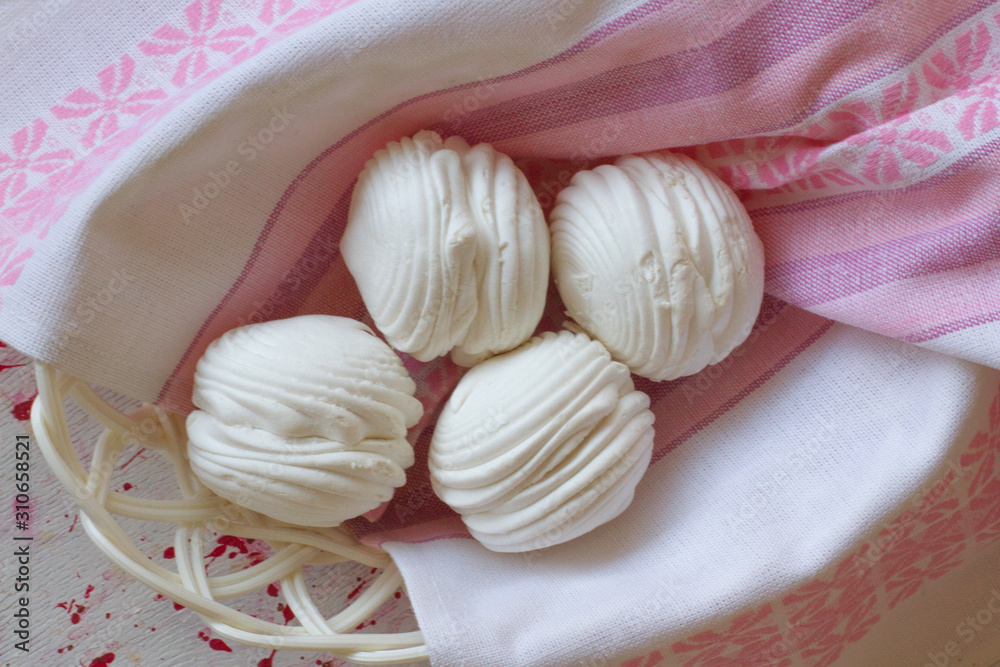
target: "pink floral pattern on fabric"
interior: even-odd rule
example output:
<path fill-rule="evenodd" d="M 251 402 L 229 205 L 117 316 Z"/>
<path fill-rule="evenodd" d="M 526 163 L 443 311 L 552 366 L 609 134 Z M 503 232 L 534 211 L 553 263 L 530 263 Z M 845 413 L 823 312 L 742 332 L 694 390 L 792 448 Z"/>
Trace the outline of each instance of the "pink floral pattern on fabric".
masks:
<path fill-rule="evenodd" d="M 213 74 L 249 59 L 283 37 L 312 24 L 347 4 L 344 0 L 264 0 L 252 2 L 257 28 L 225 11 L 225 0 L 194 0 L 176 17 L 136 44 L 136 51 L 104 66 L 92 79 L 48 102 L 51 115 L 34 119 L 0 146 L 0 210 L 16 236 L 0 237 L 0 286 L 14 285 L 34 251 L 31 244 L 43 237 L 71 200 L 100 170 L 69 146 L 95 151 L 121 150 L 124 135 L 146 114 L 174 101 Z M 989 429 L 976 434 L 960 460 L 962 474 L 948 473 L 925 495 L 917 508 L 898 517 L 840 563 L 833 571 L 774 602 L 739 616 L 724 625 L 623 663 L 623 667 L 655 667 L 671 651 L 685 665 L 792 664 L 790 656 L 798 655 L 806 665 L 829 665 L 839 658 L 845 645 L 862 639 L 880 619 L 879 600 L 890 611 L 915 594 L 924 583 L 945 575 L 977 550 L 1000 540 L 1000 395 L 990 409 Z M 920 180 L 909 172 L 939 164 L 955 150 L 957 139 L 976 140 L 1000 128 L 998 81 L 983 70 L 995 41 L 986 22 L 980 22 L 924 56 L 898 80 L 881 88 L 881 103 L 853 100 L 831 106 L 795 135 L 733 138 L 686 150 L 713 168 L 745 198 L 819 189 L 825 194 Z M 255 559 L 253 547 L 222 535 L 210 558 Z M 26 421 L 34 395 L 27 391 L 15 393 L 11 415 Z M 948 96 L 948 103 L 937 110 L 946 121 L 928 127 L 918 110 Z M 165 71 L 170 79 L 159 87 L 145 83 L 150 72 Z M 202 639 L 217 651 L 230 652 L 225 643 L 206 632 Z M 278 608 L 287 623 L 291 614 Z M 93 664 L 108 664 L 101 656 Z"/>
<path fill-rule="evenodd" d="M 675 654 L 680 655 L 693 653 L 694 655 L 684 656 L 683 667 L 725 667 L 735 664 L 755 664 L 767 661 L 774 645 L 781 640 L 778 627 L 774 624 L 771 605 L 766 605 L 741 615 L 734 619 L 726 629 L 718 631 L 713 630 L 700 633 L 676 644 L 672 647 Z M 778 662 L 783 667 L 791 663 L 785 662 Z"/>
<path fill-rule="evenodd" d="M 868 181 L 875 184 L 896 182 L 903 178 L 899 165 L 903 159 L 922 167 L 926 167 L 933 163 L 943 154 L 951 151 L 953 146 L 943 132 L 919 128 L 915 128 L 902 132 L 895 128 L 895 123 L 872 128 L 847 140 L 847 144 L 867 148 L 861 172 Z"/>
<path fill-rule="evenodd" d="M 167 23 L 152 33 L 152 40 L 141 41 L 138 48 L 148 56 L 180 55 L 176 62 L 172 81 L 176 87 L 181 87 L 205 73 L 209 67 L 209 53 L 214 52 L 232 54 L 257 33 L 254 29 L 246 25 L 217 29 L 222 0 L 196 0 L 184 9 L 186 28 L 179 28 Z"/>
<path fill-rule="evenodd" d="M 81 141 L 85 147 L 93 147 L 97 141 L 106 139 L 119 130 L 119 114 L 138 116 L 155 107 L 155 102 L 167 98 L 167 93 L 161 89 L 137 90 L 126 96 L 123 94 L 131 87 L 135 70 L 135 60 L 125 53 L 118 63 L 109 66 L 97 74 L 99 84 L 97 92 L 79 87 L 67 96 L 62 103 L 51 108 L 53 113 L 59 119 L 78 118 L 92 118 Z"/>
<path fill-rule="evenodd" d="M 25 261 L 32 255 L 32 249 L 18 249 L 13 239 L 9 238 L 0 240 L 0 285 L 9 285 L 14 283 L 24 266 Z"/>
<path fill-rule="evenodd" d="M 31 124 L 15 132 L 10 139 L 11 153 L 0 152 L 0 204 L 11 201 L 24 191 L 29 184 L 29 178 L 34 174 L 50 174 L 61 168 L 74 157 L 73 151 L 68 148 L 44 151 L 42 147 L 49 127 L 42 119 L 35 119 Z"/>
<path fill-rule="evenodd" d="M 880 619 L 879 599 L 890 611 L 919 591 L 922 585 L 946 575 L 975 552 L 1000 539 L 1000 391 L 990 405 L 987 429 L 976 433 L 955 466 L 951 465 L 931 486 L 916 497 L 914 510 L 903 512 L 843 560 L 829 573 L 805 584 L 781 598 L 782 614 L 770 602 L 742 615 L 717 628 L 674 643 L 670 648 L 684 666 L 725 665 L 791 664 L 790 658 L 798 656 L 802 664 L 819 667 L 833 664 L 842 654 L 844 647 L 863 638 Z"/>
<path fill-rule="evenodd" d="M 1000 119 L 998 119 L 998 104 L 1000 100 L 1000 78 L 990 77 L 972 88 L 955 94 L 960 99 L 970 100 L 958 120 L 957 127 L 964 139 L 970 140 L 978 135 L 990 132 L 1000 126 Z"/>
<path fill-rule="evenodd" d="M 945 93 L 966 89 L 973 84 L 973 78 L 982 65 L 992 42 L 992 38 L 985 23 L 981 22 L 968 31 L 957 36 L 950 54 L 944 49 L 936 50 L 922 66 L 924 76 L 930 86 Z"/>

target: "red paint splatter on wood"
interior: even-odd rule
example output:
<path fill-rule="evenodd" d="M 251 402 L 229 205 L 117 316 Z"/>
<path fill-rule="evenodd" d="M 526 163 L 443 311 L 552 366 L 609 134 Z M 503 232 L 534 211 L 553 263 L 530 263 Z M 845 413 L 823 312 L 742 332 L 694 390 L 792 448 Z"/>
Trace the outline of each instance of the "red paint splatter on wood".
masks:
<path fill-rule="evenodd" d="M 122 470 L 131 463 L 145 451 L 145 448 L 140 448 L 131 458 L 120 466 L 118 470 Z"/>
<path fill-rule="evenodd" d="M 26 364 L 6 365 L 0 364 L 0 372 L 1 372 L 8 369 L 22 367 Z"/>
<path fill-rule="evenodd" d="M 350 592 L 347 597 L 348 600 L 352 599 L 359 594 L 363 587 L 368 583 L 367 580 L 363 580 L 352 592 Z"/>
<path fill-rule="evenodd" d="M 26 400 L 14 405 L 11 411 L 12 416 L 19 421 L 28 421 L 30 418 L 30 412 L 32 404 L 37 395 L 37 393 Z"/>
<path fill-rule="evenodd" d="M 394 595 L 395 599 L 400 599 L 401 597 L 401 592 L 397 591 Z"/>
<path fill-rule="evenodd" d="M 71 616 L 71 623 L 73 624 L 77 624 L 80 622 L 81 618 L 79 613 L 73 613 Z"/>
<path fill-rule="evenodd" d="M 210 638 L 207 632 L 203 631 L 199 631 L 198 633 L 198 637 L 202 639 L 204 641 L 209 641 Z"/>
<path fill-rule="evenodd" d="M 378 568 L 375 568 L 373 567 L 370 572 L 372 574 L 376 573 Z"/>
<path fill-rule="evenodd" d="M 273 649 L 270 655 L 262 659 L 257 663 L 257 667 L 273 667 L 273 659 L 276 654 L 276 650 Z"/>
<path fill-rule="evenodd" d="M 184 606 L 174 601 L 173 605 L 174 609 L 179 611 L 184 609 Z"/>
<path fill-rule="evenodd" d="M 84 598 L 87 599 L 89 598 L 91 594 L 95 589 L 96 588 L 92 585 L 88 585 L 86 591 L 85 589 L 85 593 Z"/>
<path fill-rule="evenodd" d="M 213 638 L 209 643 L 210 648 L 214 650 L 219 651 L 232 652 L 232 649 L 222 640 L 217 638 Z"/>
<path fill-rule="evenodd" d="M 277 597 L 279 594 L 279 586 L 275 583 L 270 583 L 267 588 L 267 594 L 273 597 Z"/>
<path fill-rule="evenodd" d="M 79 516 L 77 513 L 76 515 L 74 515 L 73 521 L 68 531 L 68 533 L 72 533 L 74 528 L 77 523 Z"/>
<path fill-rule="evenodd" d="M 114 662 L 115 658 L 115 654 L 109 652 L 93 660 L 87 667 L 105 667 L 110 664 Z"/>
<path fill-rule="evenodd" d="M 223 535 L 217 539 L 219 544 L 233 547 L 237 549 L 242 553 L 246 554 L 249 550 L 245 540 L 241 538 L 229 535 Z"/>
<path fill-rule="evenodd" d="M 204 558 L 216 558 L 224 553 L 226 549 L 226 545 L 219 545 L 208 554 Z"/>
<path fill-rule="evenodd" d="M 125 482 L 122 488 L 125 491 L 131 490 L 133 488 L 134 488 L 132 484 Z"/>
<path fill-rule="evenodd" d="M 286 606 L 281 610 L 285 620 L 285 624 L 289 623 L 293 619 L 295 618 L 294 613 L 290 607 Z"/>
<path fill-rule="evenodd" d="M 57 652 L 61 654 L 65 651 L 69 651 L 73 649 L 74 645 L 71 644 L 64 647 L 57 649 Z"/>
<path fill-rule="evenodd" d="M 175 551 L 174 547 L 169 547 L 164 550 L 163 554 L 163 558 L 168 559 L 175 559 Z"/>

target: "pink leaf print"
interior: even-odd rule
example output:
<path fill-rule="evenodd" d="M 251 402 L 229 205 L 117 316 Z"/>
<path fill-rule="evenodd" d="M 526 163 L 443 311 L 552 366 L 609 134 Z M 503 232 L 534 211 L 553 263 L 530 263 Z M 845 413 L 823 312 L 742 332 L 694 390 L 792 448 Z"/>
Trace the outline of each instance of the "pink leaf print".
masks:
<path fill-rule="evenodd" d="M 973 73 L 982 65 L 992 40 L 985 23 L 980 22 L 973 28 L 957 37 L 955 41 L 955 52 L 952 59 L 941 48 L 930 57 L 929 62 L 923 64 L 922 70 L 927 81 L 932 87 L 948 92 L 965 89 L 973 84 Z"/>
<path fill-rule="evenodd" d="M 977 432 L 972 441 L 968 450 L 960 459 L 960 464 L 964 470 L 979 464 L 970 482 L 968 494 L 973 496 L 992 479 L 997 477 L 996 465 L 1000 458 L 1000 395 L 991 404 L 990 411 L 989 432 Z"/>
<path fill-rule="evenodd" d="M 292 14 L 287 20 L 275 29 L 280 33 L 286 33 L 293 32 L 331 14 L 338 9 L 350 3 L 350 0 L 321 0 L 312 7 L 301 9 Z"/>
<path fill-rule="evenodd" d="M 682 663 L 685 667 L 741 664 L 736 658 L 739 654 L 745 659 L 752 657 L 761 658 L 780 637 L 778 628 L 771 617 L 772 608 L 769 604 L 741 615 L 732 620 L 724 631 L 707 631 L 691 637 L 685 641 L 674 643 L 671 648 L 675 655 L 681 656 L 685 653 L 697 653 Z"/>
<path fill-rule="evenodd" d="M 29 248 L 18 248 L 15 239 L 11 238 L 7 238 L 0 242 L 0 286 L 6 286 L 13 285 L 16 281 L 24 267 L 25 263 L 33 254 L 33 250 Z"/>
<path fill-rule="evenodd" d="M 135 60 L 126 54 L 121 57 L 118 63 L 109 66 L 98 73 L 99 93 L 79 88 L 68 95 L 61 104 L 52 107 L 53 114 L 60 119 L 96 116 L 89 125 L 80 143 L 89 148 L 93 147 L 97 141 L 114 134 L 119 128 L 119 113 L 137 116 L 154 107 L 153 101 L 167 98 L 165 91 L 158 89 L 137 91 L 126 97 L 122 94 L 129 88 L 134 74 Z"/>
<path fill-rule="evenodd" d="M 857 146 L 867 146 L 874 143 L 865 157 L 862 167 L 862 175 L 871 183 L 891 183 L 901 179 L 900 163 L 901 159 L 915 164 L 920 167 L 925 167 L 936 161 L 940 156 L 954 149 L 944 132 L 919 129 L 915 129 L 901 133 L 895 124 L 879 126 L 848 138 L 846 143 Z"/>
<path fill-rule="evenodd" d="M 14 229 L 19 233 L 35 232 L 38 239 L 44 238 L 50 225 L 62 212 L 68 204 L 70 198 L 84 187 L 94 174 L 94 168 L 85 171 L 83 161 L 78 161 L 71 166 L 48 177 L 45 183 L 30 189 L 25 192 L 10 206 L 0 212 L 5 217 L 14 224 Z"/>
<path fill-rule="evenodd" d="M 996 396 L 990 405 L 988 432 L 977 432 L 960 461 L 963 469 L 979 466 L 966 495 L 959 482 L 964 472 L 948 471 L 922 496 L 920 506 L 897 517 L 874 538 L 839 563 L 834 573 L 802 585 L 781 599 L 790 627 L 781 634 L 772 619 L 772 607 L 769 603 L 741 615 L 723 629 L 703 632 L 671 645 L 686 667 L 778 664 L 781 656 L 797 652 L 803 665 L 833 665 L 847 644 L 859 641 L 881 619 L 878 610 L 879 591 L 890 609 L 917 592 L 925 582 L 939 578 L 962 563 L 969 548 L 969 526 L 979 549 L 1000 540 L 1000 476 L 996 461 L 1000 454 L 1000 395 Z M 748 653 L 750 646 L 758 653 Z"/>
<path fill-rule="evenodd" d="M 994 477 L 989 483 L 984 486 L 981 494 L 972 499 L 969 506 L 969 512 L 973 525 L 973 529 L 976 535 L 976 543 L 984 546 L 1000 539 L 1000 479 Z"/>
<path fill-rule="evenodd" d="M 262 51 L 268 43 L 268 39 L 265 37 L 259 37 L 250 44 L 235 52 L 232 58 L 232 64 L 236 65 L 246 60 L 252 56 Z"/>
<path fill-rule="evenodd" d="M 997 103 L 1000 98 L 1000 79 L 994 77 L 982 81 L 973 88 L 958 93 L 955 97 L 972 100 L 964 110 L 959 120 L 957 127 L 964 139 L 972 139 L 978 134 L 983 134 L 999 127 Z"/>
<path fill-rule="evenodd" d="M 825 122 L 811 125 L 806 134 L 813 138 L 824 138 L 828 140 L 841 140 L 864 132 L 885 123 L 899 124 L 908 119 L 908 115 L 915 109 L 920 92 L 919 82 L 915 74 L 911 73 L 905 78 L 882 89 L 882 103 L 875 109 L 863 100 L 855 100 L 842 104 L 838 109 L 827 114 Z"/>
<path fill-rule="evenodd" d="M 920 90 L 916 74 L 911 72 L 907 78 L 889 86 L 883 90 L 882 117 L 883 123 L 909 114 L 915 109 Z"/>
<path fill-rule="evenodd" d="M 258 18 L 265 24 L 271 25 L 277 17 L 285 15 L 295 7 L 295 0 L 265 0 L 262 7 Z"/>
<path fill-rule="evenodd" d="M 12 154 L 0 153 L 0 203 L 12 199 L 21 193 L 27 186 L 29 172 L 49 174 L 56 171 L 73 158 L 73 152 L 67 148 L 36 154 L 40 148 L 47 132 L 48 126 L 44 121 L 36 118 L 31 124 L 15 132 L 11 137 Z"/>
<path fill-rule="evenodd" d="M 209 66 L 209 55 L 211 51 L 232 54 L 257 33 L 247 25 L 213 31 L 218 21 L 222 0 L 196 0 L 184 8 L 187 26 L 185 30 L 169 24 L 162 26 L 152 33 L 152 41 L 143 40 L 138 46 L 145 55 L 183 55 L 178 61 L 172 81 L 179 88 L 196 79 L 206 72 Z"/>

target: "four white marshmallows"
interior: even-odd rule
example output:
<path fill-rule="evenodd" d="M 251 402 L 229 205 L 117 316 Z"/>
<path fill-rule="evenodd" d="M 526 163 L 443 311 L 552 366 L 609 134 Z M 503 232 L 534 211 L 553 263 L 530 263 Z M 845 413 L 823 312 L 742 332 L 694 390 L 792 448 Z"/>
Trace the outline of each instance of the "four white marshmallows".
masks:
<path fill-rule="evenodd" d="M 375 325 L 389 346 L 358 321 L 317 314 L 251 325 L 231 331 L 212 344 L 197 366 L 193 401 L 198 409 L 188 417 L 188 455 L 198 479 L 221 497 L 276 520 L 305 526 L 332 526 L 378 507 L 403 485 L 415 454 L 405 435 L 424 413 L 413 382 L 393 348 L 423 362 L 448 354 L 459 365 L 470 366 L 443 407 L 431 439 L 428 461 L 434 493 L 461 516 L 471 535 L 487 548 L 499 552 L 529 551 L 565 542 L 597 528 L 626 509 L 653 453 L 653 417 L 648 396 L 635 389 L 631 374 L 662 381 L 690 375 L 722 360 L 750 334 L 763 296 L 763 248 L 739 199 L 720 179 L 690 158 L 665 152 L 623 156 L 613 164 L 579 172 L 558 196 L 548 224 L 527 180 L 510 158 L 485 145 L 423 131 L 376 152 L 357 181 L 340 251 Z M 572 322 L 565 331 L 532 337 L 543 315 L 551 260 L 552 276 Z"/>

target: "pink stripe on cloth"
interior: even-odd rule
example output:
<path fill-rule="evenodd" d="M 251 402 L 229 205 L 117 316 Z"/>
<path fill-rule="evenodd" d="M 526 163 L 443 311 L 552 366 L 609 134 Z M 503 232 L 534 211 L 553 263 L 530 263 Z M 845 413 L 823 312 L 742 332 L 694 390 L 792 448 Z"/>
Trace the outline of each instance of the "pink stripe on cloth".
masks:
<path fill-rule="evenodd" d="M 518 127 L 521 133 L 533 133 L 540 122 L 548 126 L 574 124 L 578 114 L 619 113 L 621 104 L 607 106 L 611 95 L 625 85 L 631 92 L 624 97 L 627 105 L 661 104 L 680 90 L 660 83 L 684 73 L 683 81 L 699 80 L 681 69 L 691 65 L 689 52 L 676 53 L 641 63 L 619 67 L 586 80 L 566 84 L 535 94 L 517 96 L 526 77 L 533 77 L 531 85 L 575 78 L 580 67 L 572 58 L 586 50 L 589 58 L 602 49 L 619 58 L 624 42 L 615 38 L 619 31 L 639 32 L 648 29 L 647 14 L 661 6 L 654 2 L 602 28 L 562 55 L 517 74 L 499 78 L 487 84 L 472 84 L 415 98 L 380 116 L 325 151 L 291 184 L 269 221 L 239 280 L 205 323 L 160 393 L 159 402 L 184 412 L 190 409 L 188 397 L 194 362 L 212 338 L 250 318 L 261 288 L 273 287 L 267 302 L 255 310 L 267 319 L 299 313 L 307 297 L 336 259 L 335 249 L 347 218 L 348 188 L 330 176 L 326 189 L 300 190 L 300 183 L 319 183 L 328 168 L 331 173 L 358 171 L 365 158 L 389 138 L 408 134 L 427 124 L 428 115 L 465 103 L 471 87 L 489 85 L 496 89 L 498 103 L 460 117 L 462 134 L 474 140 L 498 140 L 511 133 L 509 127 Z M 859 16 L 873 4 L 841 3 L 822 5 L 823 21 L 808 21 L 809 13 L 791 19 L 783 12 L 787 3 L 775 2 L 757 12 L 733 30 L 700 51 L 701 57 L 714 57 L 718 67 L 732 68 L 727 77 L 706 76 L 705 87 L 689 87 L 683 95 L 705 94 L 749 79 L 755 74 Z M 286 202 L 312 194 L 303 208 L 333 209 L 334 213 L 317 229 L 293 215 L 285 216 Z M 272 252 L 270 247 L 301 246 L 300 239 L 313 235 L 293 269 L 278 276 L 279 262 L 271 266 L 258 262 L 259 257 L 287 256 Z M 782 28 L 789 36 L 773 48 L 743 52 L 736 44 L 770 43 L 764 37 Z M 441 120 L 436 127 L 447 134 L 455 118 Z M 613 153 L 624 148 L 611 140 L 601 152 Z M 733 59 L 752 63 L 746 68 L 733 67 Z M 564 93 L 580 104 L 567 108 Z M 347 294 L 347 301 L 356 304 L 356 294 Z M 622 138 L 633 135 L 633 131 L 621 132 Z"/>
<path fill-rule="evenodd" d="M 741 112 L 733 118 L 720 118 L 707 133 L 694 131 L 687 124 L 693 121 L 694 127 L 705 129 L 704 99 L 742 86 L 766 70 L 861 16 L 877 3 L 871 0 L 852 2 L 845 0 L 801 2 L 794 0 L 777 0 L 753 15 L 726 35 L 706 46 L 635 63 L 628 63 L 586 79 L 555 86 L 526 100 L 494 105 L 471 114 L 463 135 L 471 141 L 498 142 L 509 151 L 521 148 L 525 142 L 505 143 L 509 141 L 576 124 L 644 109 L 696 101 L 686 106 L 687 116 L 674 114 L 668 126 L 675 131 L 673 143 L 651 145 L 683 145 L 718 140 L 718 128 L 726 126 L 728 136 L 753 131 L 744 121 L 747 106 L 737 105 Z M 567 150 L 573 148 L 573 141 L 567 141 L 560 150 L 551 141 L 545 147 L 547 157 L 569 157 Z M 782 96 L 790 81 L 782 74 L 780 86 L 759 88 Z M 816 99 L 814 90 L 802 99 Z M 777 117 L 785 117 L 781 112 L 772 110 Z M 779 41 L 773 35 L 783 35 Z"/>
<path fill-rule="evenodd" d="M 553 76 L 546 70 L 558 68 L 562 77 L 578 76 L 581 65 L 572 57 L 606 43 L 612 54 L 628 53 L 630 45 L 609 39 L 669 3 L 656 0 L 598 29 L 578 44 L 550 60 L 486 82 L 474 82 L 413 98 L 378 116 L 320 153 L 289 185 L 269 217 L 241 273 L 220 304 L 210 314 L 159 393 L 157 403 L 183 413 L 189 412 L 193 372 L 197 361 L 210 342 L 229 329 L 256 320 L 290 316 L 301 312 L 302 305 L 339 254 L 337 247 L 346 222 L 351 186 L 366 160 L 388 141 L 438 123 L 453 127 L 461 124 L 463 114 L 449 116 L 488 85 L 490 99 L 523 97 L 524 78 L 529 78 L 527 86 L 543 88 Z M 353 316 L 361 297 L 351 288 L 326 312 Z M 296 246 L 300 247 L 297 263 L 289 270 L 283 270 Z M 333 210 L 324 221 L 307 214 L 316 210 Z M 271 294 L 265 303 L 258 302 L 260 293 Z"/>
<path fill-rule="evenodd" d="M 812 307 L 812 311 L 827 317 L 896 338 L 913 342 L 924 341 L 936 336 L 927 334 L 929 323 L 936 323 L 930 332 L 942 326 L 947 330 L 952 322 L 969 322 L 972 327 L 983 318 L 991 317 L 1000 307 L 1000 261 L 989 261 L 955 269 L 893 282 Z"/>
<path fill-rule="evenodd" d="M 983 325 L 1000 321 L 1000 310 L 990 313 L 983 313 L 940 325 L 918 332 L 900 337 L 902 341 L 914 343 L 923 343 L 949 334 Z"/>
<path fill-rule="evenodd" d="M 799 2 L 789 0 L 770 3 L 727 34 L 705 46 L 621 66 L 580 81 L 566 83 L 529 98 L 491 106 L 469 114 L 462 135 L 471 140 L 492 142 L 515 155 L 543 155 L 553 158 L 572 158 L 587 128 L 600 130 L 614 116 L 630 127 L 619 143 L 609 143 L 604 155 L 717 141 L 731 137 L 772 131 L 791 126 L 867 84 L 912 63 L 939 35 L 993 4 L 987 0 L 934 3 L 949 19 L 926 34 L 898 20 L 900 11 L 911 5 L 905 0 L 886 2 Z M 848 29 L 855 20 L 879 24 L 892 35 Z M 865 53 L 865 59 L 854 61 L 842 57 L 845 52 Z"/>
<path fill-rule="evenodd" d="M 956 223 L 944 228 L 852 251 L 803 259 L 768 267 L 765 274 L 767 291 L 798 306 L 806 308 L 866 291 L 891 282 L 961 270 L 985 262 L 1000 260 L 1000 211 L 994 210 L 980 217 Z M 996 275 L 992 288 L 994 292 L 1000 291 L 1000 275 Z"/>
<path fill-rule="evenodd" d="M 767 297 L 773 305 L 768 310 L 764 310 L 748 340 L 723 361 L 695 375 L 673 381 L 676 389 L 658 400 L 653 398 L 653 411 L 657 419 L 657 440 L 653 455 L 653 463 L 659 460 L 703 428 L 723 415 L 765 383 L 824 334 L 833 325 L 831 321 Z M 636 382 L 653 397 L 658 393 L 652 382 Z"/>
<path fill-rule="evenodd" d="M 762 206 L 760 201 L 747 202 L 747 206 L 765 248 L 768 264 L 772 266 L 825 254 L 863 249 L 878 244 L 951 226 L 958 220 L 967 220 L 995 210 L 995 190 L 1000 187 L 1000 178 L 991 160 L 1000 148 L 1000 141 L 993 141 L 963 157 L 940 173 L 907 187 L 890 190 L 856 191 L 797 200 L 792 203 Z M 954 203 L 947 217 L 941 216 L 939 206 L 943 198 Z"/>

